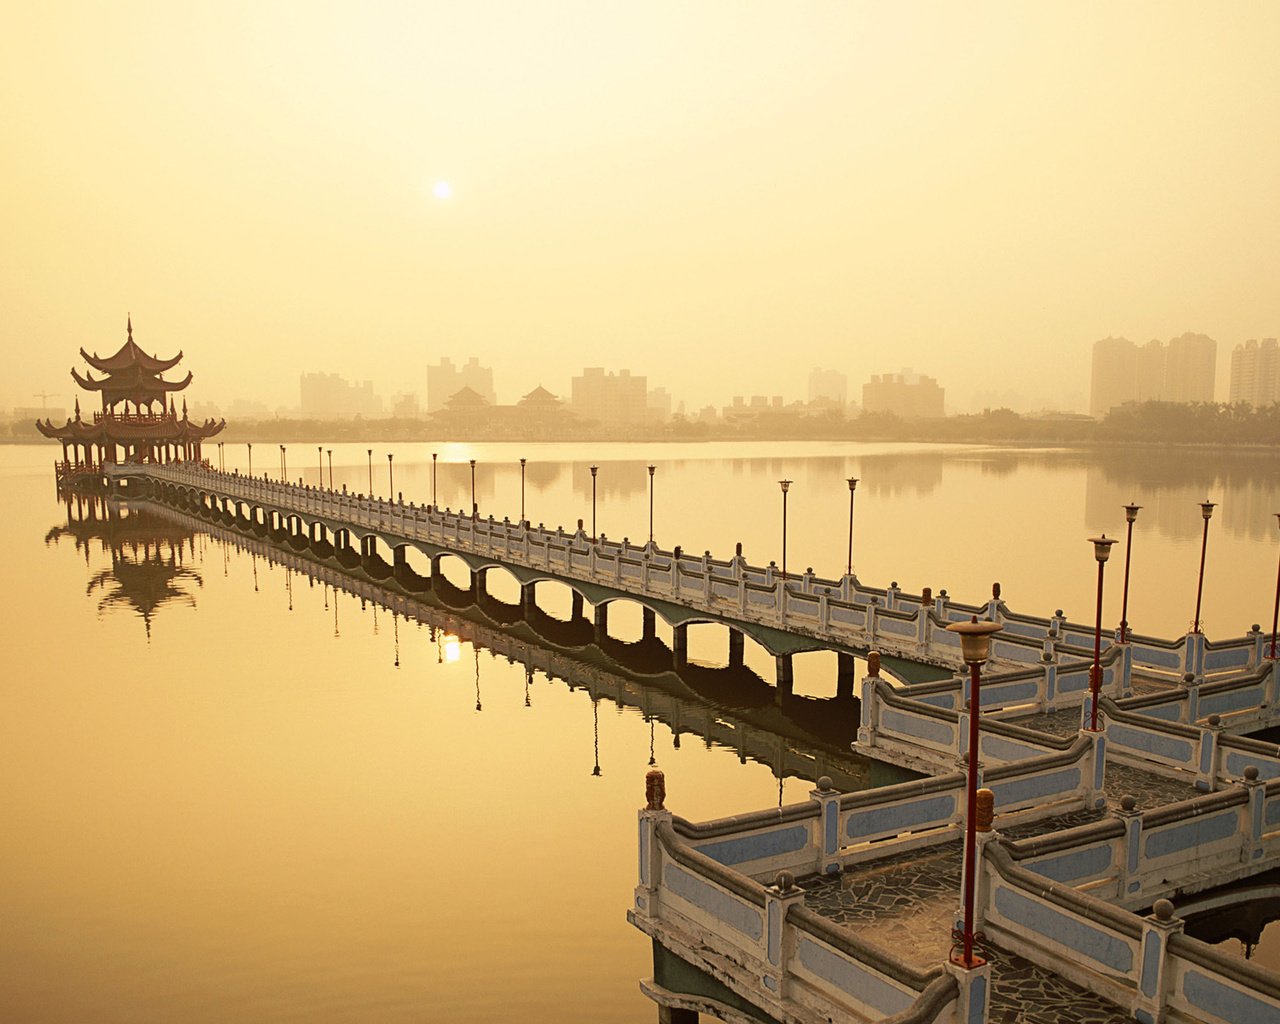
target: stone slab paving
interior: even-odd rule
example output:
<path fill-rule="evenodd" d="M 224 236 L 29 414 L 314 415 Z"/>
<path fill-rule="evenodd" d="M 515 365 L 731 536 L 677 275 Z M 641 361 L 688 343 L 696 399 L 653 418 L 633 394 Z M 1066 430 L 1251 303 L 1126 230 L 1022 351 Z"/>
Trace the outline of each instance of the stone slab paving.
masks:
<path fill-rule="evenodd" d="M 857 933 L 861 937 L 925 969 L 947 959 L 952 949 L 951 930 L 958 910 L 963 843 L 955 840 L 919 850 L 912 850 L 853 865 L 842 874 L 802 878 L 806 906 Z M 1112 1004 L 1008 951 L 992 948 L 993 978 L 992 1022 L 1111 1024 L 1129 1020 L 1129 1015 Z M 1128 766 L 1108 764 L 1105 785 L 1109 806 L 1118 806 L 1122 795 L 1133 794 L 1140 809 L 1188 798 L 1196 793 L 1191 785 Z M 1010 839 L 1029 838 L 1096 821 L 1108 815 L 1108 809 L 1081 810 L 1002 829 L 999 834 Z"/>

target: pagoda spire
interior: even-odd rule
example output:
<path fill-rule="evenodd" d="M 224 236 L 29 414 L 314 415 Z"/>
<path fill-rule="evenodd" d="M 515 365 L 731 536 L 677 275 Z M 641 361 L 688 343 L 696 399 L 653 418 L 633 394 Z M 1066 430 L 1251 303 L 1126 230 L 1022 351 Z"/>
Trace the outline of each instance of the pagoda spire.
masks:
<path fill-rule="evenodd" d="M 132 338 L 131 312 L 127 314 L 127 340 L 131 342 Z"/>

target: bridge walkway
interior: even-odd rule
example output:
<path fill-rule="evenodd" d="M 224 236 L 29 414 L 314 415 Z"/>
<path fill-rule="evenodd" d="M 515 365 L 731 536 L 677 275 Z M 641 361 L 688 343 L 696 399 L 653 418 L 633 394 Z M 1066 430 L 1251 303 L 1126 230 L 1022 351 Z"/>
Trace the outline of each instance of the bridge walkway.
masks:
<path fill-rule="evenodd" d="M 957 840 L 859 863 L 836 875 L 809 875 L 798 880 L 808 908 L 926 970 L 949 957 L 951 946 L 950 934 L 960 903 L 963 844 Z M 990 947 L 988 957 L 993 966 L 989 1024 L 1018 1021 L 1030 1024 L 1120 1024 L 1133 1020 L 1127 1011 L 1002 947 Z M 1195 797 L 1194 787 L 1136 768 L 1108 763 L 1104 783 L 1109 805 L 1118 807 L 1121 796 L 1133 794 L 1141 810 Z M 1024 839 L 1100 820 L 1108 811 L 1082 810 L 1000 830 L 1003 838 Z"/>

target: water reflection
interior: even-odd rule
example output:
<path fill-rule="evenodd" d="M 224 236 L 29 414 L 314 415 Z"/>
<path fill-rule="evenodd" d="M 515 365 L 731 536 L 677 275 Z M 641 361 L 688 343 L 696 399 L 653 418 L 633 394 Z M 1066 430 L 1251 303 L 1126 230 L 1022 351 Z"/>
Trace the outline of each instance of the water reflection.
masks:
<path fill-rule="evenodd" d="M 190 587 L 203 587 L 203 576 L 187 563 L 197 561 L 195 529 L 162 516 L 144 504 L 104 498 L 100 496 L 71 493 L 64 496 L 66 521 L 47 531 L 44 544 L 56 546 L 65 539 L 70 539 L 89 565 L 95 546 L 110 557 L 109 565 L 91 576 L 85 593 L 98 596 L 99 614 L 122 608 L 141 619 L 148 639 L 151 635 L 152 623 L 161 608 L 174 605 L 194 608 L 196 603 Z"/>

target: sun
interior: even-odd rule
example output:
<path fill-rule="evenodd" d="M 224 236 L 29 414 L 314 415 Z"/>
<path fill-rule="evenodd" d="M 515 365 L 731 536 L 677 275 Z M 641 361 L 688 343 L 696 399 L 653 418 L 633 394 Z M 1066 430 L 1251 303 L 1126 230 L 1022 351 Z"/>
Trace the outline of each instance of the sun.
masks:
<path fill-rule="evenodd" d="M 443 180 L 437 180 L 432 188 L 432 192 L 435 198 L 439 200 L 446 200 L 452 197 L 452 187 L 449 181 Z"/>

